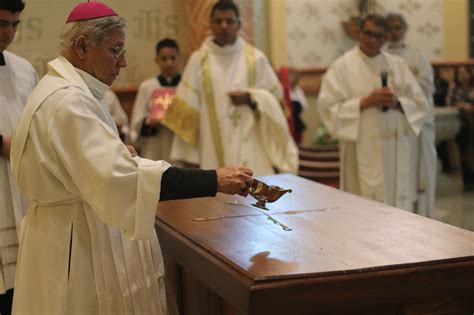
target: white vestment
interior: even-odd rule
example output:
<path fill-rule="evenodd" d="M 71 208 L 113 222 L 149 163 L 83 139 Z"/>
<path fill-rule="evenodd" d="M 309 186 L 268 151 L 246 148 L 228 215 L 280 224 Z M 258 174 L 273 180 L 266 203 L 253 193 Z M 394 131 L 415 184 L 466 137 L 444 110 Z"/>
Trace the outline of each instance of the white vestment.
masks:
<path fill-rule="evenodd" d="M 234 44 L 220 47 L 210 38 L 206 39 L 199 50 L 193 53 L 189 60 L 177 89 L 176 98 L 166 115 L 163 122 L 178 135 L 173 140 L 171 158 L 197 164 L 206 169 L 221 167 L 225 165 L 241 165 L 251 168 L 255 175 L 264 175 L 273 174 L 276 168 L 279 172 L 296 173 L 298 162 L 297 148 L 290 134 L 284 112 L 278 100 L 283 94 L 277 77 L 264 54 L 238 37 Z M 248 106 L 234 106 L 227 94 L 232 91 L 248 91 L 257 105 L 254 111 Z"/>
<path fill-rule="evenodd" d="M 156 135 L 144 137 L 140 135 L 144 119 L 148 116 L 151 98 L 153 91 L 162 87 L 156 76 L 142 82 L 139 87 L 134 104 L 131 122 L 130 142 L 139 150 L 141 156 L 149 159 L 170 161 L 170 153 L 173 136 L 173 132 L 165 126 L 161 125 L 158 126 L 158 132 Z"/>
<path fill-rule="evenodd" d="M 387 46 L 387 51 L 397 55 L 404 59 L 417 80 L 425 95 L 429 103 L 430 107 L 429 113 L 421 131 L 418 141 L 418 146 L 413 161 L 418 164 L 418 205 L 417 213 L 430 217 L 435 204 L 437 164 L 437 154 L 435 144 L 435 131 L 434 110 L 433 93 L 435 92 L 434 81 L 432 66 L 423 54 L 418 50 L 399 43 Z"/>
<path fill-rule="evenodd" d="M 340 143 L 341 177 L 341 189 L 403 209 L 412 210 L 416 199 L 416 171 L 410 162 L 411 152 L 416 144 L 416 140 L 429 110 L 427 102 L 421 89 L 404 61 L 399 57 L 383 52 L 373 57 L 366 56 L 359 48 L 356 47 L 347 52 L 332 65 L 324 76 L 318 99 L 318 109 L 323 122 L 333 136 L 338 138 Z M 394 90 L 403 111 L 391 109 L 384 112 L 376 108 L 360 110 L 360 101 L 381 85 L 380 71 L 388 71 L 388 85 Z"/>
<path fill-rule="evenodd" d="M 121 105 L 117 95 L 110 89 L 105 92 L 102 103 L 108 111 L 112 117 L 116 125 L 121 127 L 120 131 L 127 137 L 129 129 L 128 123 L 128 119 L 127 115 Z"/>
<path fill-rule="evenodd" d="M 22 197 L 12 176 L 10 169 L 10 164 L 9 160 L 0 155 L 0 294 L 4 294 L 6 290 L 10 289 L 14 287 L 15 272 L 18 252 L 18 236 L 20 232 L 20 224 L 22 219 L 26 212 L 28 205 L 27 201 Z M 6 137 L 11 137 L 19 119 L 28 97 L 35 86 L 38 80 L 36 72 L 28 61 L 10 52 L 4 51 L 5 65 L 0 67 L 0 134 Z"/>
<path fill-rule="evenodd" d="M 30 97 L 15 132 L 11 156 L 12 170 L 21 190 L 31 201 L 22 229 L 13 307 L 13 314 L 167 314 L 164 286 L 164 270 L 161 252 L 154 227 L 154 221 L 162 174 L 170 166 L 165 162 L 133 158 L 119 138 L 115 123 L 106 109 L 98 102 L 109 87 L 88 74 L 75 68 L 62 56 L 48 63 L 49 72 L 39 83 Z"/>

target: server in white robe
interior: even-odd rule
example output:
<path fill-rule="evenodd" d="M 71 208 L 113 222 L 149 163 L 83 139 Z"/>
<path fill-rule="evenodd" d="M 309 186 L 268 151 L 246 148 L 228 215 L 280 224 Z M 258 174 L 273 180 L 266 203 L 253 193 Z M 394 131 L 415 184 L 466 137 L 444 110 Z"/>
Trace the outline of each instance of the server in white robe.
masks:
<path fill-rule="evenodd" d="M 172 146 L 171 159 L 197 164 L 204 168 L 211 168 L 227 164 L 240 164 L 252 168 L 256 175 L 263 175 L 284 172 L 296 173 L 298 161 L 297 148 L 290 134 L 285 114 L 278 100 L 282 98 L 282 90 L 277 77 L 264 54 L 237 35 L 241 25 L 237 6 L 232 1 L 218 1 L 211 10 L 211 28 L 214 36 L 206 38 L 199 50 L 195 51 L 190 58 L 183 73 L 183 77 L 177 89 L 175 101 L 166 113 L 163 123 L 176 133 Z"/>
<path fill-rule="evenodd" d="M 411 211 L 416 200 L 416 170 L 410 162 L 410 153 L 416 144 L 417 137 L 424 123 L 429 110 L 425 96 L 407 65 L 401 58 L 381 51 L 386 35 L 386 25 L 383 17 L 376 15 L 368 15 L 361 23 L 359 45 L 347 52 L 332 65 L 324 76 L 318 100 L 318 109 L 323 122 L 333 136 L 338 137 L 340 144 L 341 178 L 340 186 L 343 190 Z M 382 72 L 387 74 L 387 87 L 382 87 L 381 76 Z"/>
<path fill-rule="evenodd" d="M 212 196 L 217 192 L 246 194 L 245 188 L 251 180 L 251 169 L 236 167 L 227 167 L 215 170 L 189 170 L 172 167 L 165 161 L 155 161 L 133 156 L 119 138 L 115 123 L 100 101 L 125 64 L 125 21 L 110 8 L 99 2 L 78 4 L 71 12 L 61 36 L 60 56 L 48 64 L 49 71 L 38 84 L 29 98 L 15 132 L 11 153 L 12 173 L 21 190 L 31 201 L 22 229 L 13 306 L 13 314 L 167 314 L 170 307 L 165 296 L 163 262 L 154 226 L 155 211 L 158 201 L 185 197 Z"/>
<path fill-rule="evenodd" d="M 130 142 L 139 150 L 140 156 L 154 160 L 165 160 L 170 162 L 170 153 L 172 141 L 174 135 L 172 131 L 162 124 L 160 120 L 150 116 L 150 112 L 152 108 L 152 96 L 155 90 L 170 88 L 175 89 L 181 79 L 179 68 L 180 53 L 178 44 L 174 39 L 165 38 L 158 42 L 155 49 L 156 53 L 155 62 L 159 67 L 161 72 L 158 76 L 145 80 L 140 84 L 134 104 L 131 122 Z"/>
<path fill-rule="evenodd" d="M 27 210 L 27 200 L 22 197 L 12 176 L 10 169 L 10 151 L 12 135 L 27 99 L 37 82 L 37 75 L 31 64 L 24 59 L 6 50 L 13 40 L 20 20 L 20 14 L 26 5 L 20 0 L 12 0 L 0 2 L 0 314 L 7 314 L 11 313 L 11 307 L 18 250 L 18 239 L 21 221 Z"/>
<path fill-rule="evenodd" d="M 417 213 L 430 217 L 434 208 L 436 185 L 437 161 L 437 154 L 435 146 L 435 131 L 434 108 L 433 95 L 435 91 L 434 84 L 433 70 L 431 64 L 423 54 L 417 49 L 407 46 L 405 42 L 405 35 L 408 28 L 408 24 L 402 15 L 394 13 L 388 13 L 386 17 L 388 28 L 386 49 L 389 53 L 396 54 L 406 61 L 410 69 L 414 75 L 423 91 L 428 101 L 429 107 L 429 112 L 421 131 L 413 160 L 417 164 L 418 170 L 418 181 L 417 185 L 418 195 L 416 210 Z"/>

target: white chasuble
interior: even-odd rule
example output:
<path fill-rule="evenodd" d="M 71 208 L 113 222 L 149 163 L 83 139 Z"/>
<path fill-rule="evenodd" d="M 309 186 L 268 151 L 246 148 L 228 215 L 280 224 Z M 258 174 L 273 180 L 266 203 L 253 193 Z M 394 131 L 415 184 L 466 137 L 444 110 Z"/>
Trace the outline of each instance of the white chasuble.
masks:
<path fill-rule="evenodd" d="M 225 165 L 241 165 L 251 168 L 256 175 L 266 175 L 276 173 L 274 171 L 296 173 L 298 160 L 297 148 L 289 132 L 284 112 L 278 100 L 282 98 L 282 90 L 275 73 L 263 53 L 242 40 L 239 36 L 234 44 L 221 47 L 214 43 L 212 38 L 207 38 L 198 51 L 194 52 L 189 60 L 177 90 L 175 101 L 167 112 L 164 121 L 177 135 L 173 141 L 171 158 L 197 164 L 206 169 L 221 167 Z M 253 110 L 248 106 L 236 106 L 232 104 L 228 93 L 234 91 L 245 91 L 250 93 L 257 106 Z"/>
<path fill-rule="evenodd" d="M 121 142 L 113 119 L 99 101 L 109 87 L 88 74 L 75 68 L 62 56 L 48 63 L 49 72 L 39 83 L 29 99 L 16 130 L 12 150 L 12 170 L 21 190 L 32 202 L 25 218 L 21 239 L 13 307 L 13 314 L 167 314 L 164 286 L 164 270 L 161 253 L 154 226 L 155 213 L 160 193 L 161 176 L 169 166 L 166 162 L 132 158 L 126 146 Z"/>
<path fill-rule="evenodd" d="M 18 252 L 18 236 L 20 232 L 20 226 L 22 219 L 26 213 L 28 202 L 21 194 L 12 176 L 10 169 L 10 161 L 6 158 L 0 155 L 0 294 L 4 294 L 6 290 L 10 289 L 14 287 L 15 272 Z M 30 63 L 14 54 L 4 50 L 5 65 L 0 66 L 0 134 L 4 137 L 11 137 L 19 119 L 22 111 L 30 94 L 38 81 L 37 75 Z"/>
<path fill-rule="evenodd" d="M 162 125 L 158 126 L 158 133 L 155 135 L 146 137 L 140 136 L 143 123 L 149 113 L 152 94 L 155 90 L 162 88 L 162 87 L 156 76 L 142 82 L 139 87 L 134 104 L 131 122 L 130 141 L 139 151 L 141 156 L 153 160 L 164 160 L 170 162 L 170 152 L 173 139 L 173 131 Z"/>
<path fill-rule="evenodd" d="M 428 111 L 428 105 L 421 89 L 404 61 L 397 57 L 383 52 L 371 58 L 356 47 L 346 53 L 333 64 L 324 76 L 318 100 L 318 108 L 322 121 L 333 135 L 339 139 L 341 154 L 341 189 L 406 210 L 412 210 L 416 197 L 416 170 L 410 162 L 410 158 Z M 403 110 L 389 110 L 385 112 L 375 108 L 360 111 L 360 100 L 381 86 L 380 71 L 388 71 L 388 86 L 394 90 Z"/>

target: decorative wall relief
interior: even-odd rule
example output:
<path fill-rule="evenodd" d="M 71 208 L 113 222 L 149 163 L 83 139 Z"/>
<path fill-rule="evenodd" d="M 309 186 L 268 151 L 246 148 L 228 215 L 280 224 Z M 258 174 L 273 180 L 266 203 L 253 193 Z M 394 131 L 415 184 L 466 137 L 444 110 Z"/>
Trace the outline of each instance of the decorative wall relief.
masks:
<path fill-rule="evenodd" d="M 162 0 L 158 2 L 154 0 L 137 0 L 131 1 L 109 0 L 101 0 L 115 9 L 119 15 L 123 16 L 127 21 L 126 35 L 127 61 L 128 65 L 121 73 L 114 85 L 115 87 L 126 86 L 136 86 L 143 80 L 157 74 L 158 70 L 154 62 L 155 50 L 155 44 L 164 37 L 170 37 L 176 39 L 180 45 L 184 59 L 188 56 L 192 50 L 189 44 L 188 21 L 185 10 L 185 3 L 194 1 L 180 0 Z M 57 56 L 59 39 L 59 35 L 63 27 L 68 14 L 72 8 L 83 0 L 36 0 L 34 1 L 27 1 L 25 10 L 21 16 L 21 22 L 14 43 L 10 46 L 11 50 L 30 61 L 41 77 L 47 72 L 47 63 Z"/>
<path fill-rule="evenodd" d="M 286 1 L 287 11 L 287 29 L 289 65 L 297 68 L 329 66 L 346 51 L 358 43 L 349 37 L 345 32 L 342 26 L 342 21 L 348 21 L 354 16 L 358 16 L 360 1 L 352 0 L 338 0 L 334 1 L 320 0 L 292 0 Z M 407 35 L 407 44 L 422 50 L 430 60 L 442 59 L 443 31 L 442 0 L 377 0 L 370 2 L 372 10 L 380 13 L 395 12 L 403 14 L 409 23 L 409 29 Z"/>

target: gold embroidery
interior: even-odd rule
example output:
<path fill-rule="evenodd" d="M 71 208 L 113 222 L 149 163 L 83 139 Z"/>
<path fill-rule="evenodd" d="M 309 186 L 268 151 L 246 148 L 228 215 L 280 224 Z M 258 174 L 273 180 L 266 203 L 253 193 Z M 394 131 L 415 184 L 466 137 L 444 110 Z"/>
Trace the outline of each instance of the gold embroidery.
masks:
<path fill-rule="evenodd" d="M 216 155 L 218 164 L 219 167 L 223 167 L 225 163 L 224 153 L 223 149 L 222 140 L 219 124 L 217 117 L 216 107 L 214 97 L 213 85 L 208 55 L 209 54 L 205 53 L 202 60 L 204 80 L 203 83 L 206 102 L 208 109 L 211 131 L 215 148 Z"/>
<path fill-rule="evenodd" d="M 175 133 L 182 139 L 186 142 L 196 147 L 199 141 L 199 127 L 200 115 L 198 111 L 190 106 L 182 99 L 178 97 L 174 97 L 172 104 L 169 107 L 163 119 L 162 124 L 167 127 Z"/>
<path fill-rule="evenodd" d="M 194 93 L 194 94 L 199 95 L 199 93 L 197 89 L 196 89 L 190 84 L 186 81 L 185 80 L 181 80 L 180 82 L 180 86 L 181 85 L 185 87 Z"/>
<path fill-rule="evenodd" d="M 247 71 L 248 77 L 247 79 L 248 83 L 248 87 L 251 88 L 255 87 L 256 81 L 256 63 L 255 52 L 252 46 L 248 44 L 247 44 L 244 49 L 246 63 L 247 67 Z"/>

